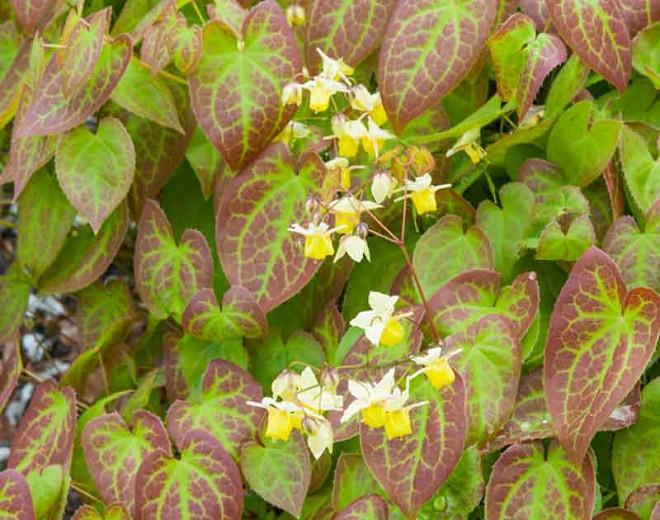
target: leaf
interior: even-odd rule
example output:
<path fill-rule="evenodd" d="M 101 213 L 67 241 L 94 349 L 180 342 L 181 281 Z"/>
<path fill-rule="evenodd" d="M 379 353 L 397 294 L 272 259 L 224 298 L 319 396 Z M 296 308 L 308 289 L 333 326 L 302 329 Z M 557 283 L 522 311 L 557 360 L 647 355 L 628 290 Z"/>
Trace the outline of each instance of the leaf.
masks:
<path fill-rule="evenodd" d="M 300 516 L 303 503 L 309 486 L 311 475 L 311 464 L 307 447 L 299 432 L 293 432 L 288 441 L 284 442 L 263 437 L 263 445 L 253 442 L 249 442 L 244 445 L 240 454 L 240 462 L 241 470 L 249 486 L 260 496 L 273 505 L 287 512 L 296 517 Z"/>
<path fill-rule="evenodd" d="M 360 443 L 365 461 L 371 472 L 389 497 L 411 518 L 447 479 L 458 463 L 463 449 L 466 428 L 465 417 L 465 392 L 461 378 L 457 378 L 453 384 L 437 392 L 426 379 L 418 378 L 411 382 L 411 402 L 428 401 L 428 404 L 410 410 L 412 434 L 387 441 L 383 428 L 373 429 L 360 423 Z"/>
<path fill-rule="evenodd" d="M 545 79 L 552 70 L 566 60 L 567 56 L 566 48 L 561 39 L 552 34 L 540 33 L 533 42 L 528 45 L 526 50 L 527 58 L 525 66 L 520 78 L 520 83 L 516 91 L 516 102 L 519 120 L 523 120 L 537 95 Z"/>
<path fill-rule="evenodd" d="M 40 30 L 44 28 L 50 17 L 53 13 L 56 3 L 54 0 L 9 0 L 10 5 L 12 6 L 19 23 L 26 33 L 32 35 L 36 30 Z"/>
<path fill-rule="evenodd" d="M 240 2 L 237 0 L 215 0 L 213 4 L 207 5 L 207 10 L 210 19 L 222 21 L 226 25 L 236 34 L 239 35 L 244 21 L 247 15 L 246 2 Z M 250 3 L 247 3 L 247 7 L 249 7 Z"/>
<path fill-rule="evenodd" d="M 145 410 L 138 410 L 133 416 L 130 430 L 119 414 L 115 412 L 94 418 L 87 423 L 82 434 L 82 444 L 88 468 L 105 503 L 123 502 L 132 513 L 135 507 L 135 484 L 138 468 L 149 455 L 159 452 L 169 455 L 171 450 L 166 430 L 158 417 Z"/>
<path fill-rule="evenodd" d="M 583 255 L 596 241 L 595 231 L 588 215 L 580 215 L 571 221 L 568 227 L 562 226 L 558 220 L 554 220 L 547 225 L 540 236 L 536 254 L 536 259 L 543 260 L 556 260 L 575 261 Z"/>
<path fill-rule="evenodd" d="M 486 519 L 491 520 L 512 518 L 524 511 L 531 513 L 541 511 L 550 517 L 579 519 L 590 518 L 594 501 L 594 490 L 595 476 L 590 457 L 585 457 L 580 466 L 573 462 L 557 443 L 553 441 L 546 453 L 542 444 L 538 443 L 517 444 L 510 447 L 501 455 L 495 464 L 488 483 L 486 495 Z"/>
<path fill-rule="evenodd" d="M 222 360 L 213 360 L 209 364 L 202 382 L 202 389 L 198 398 L 190 401 L 176 401 L 170 406 L 167 416 L 168 429 L 173 437 L 177 438 L 194 429 L 199 429 L 209 432 L 231 456 L 237 457 L 243 445 L 255 438 L 257 427 L 263 415 L 263 410 L 247 405 L 246 401 L 260 401 L 262 397 L 261 389 L 249 373 L 232 363 Z"/>
<path fill-rule="evenodd" d="M 471 226 L 464 232 L 462 219 L 454 215 L 448 215 L 442 218 L 427 230 L 417 243 L 413 255 L 413 265 L 425 294 L 432 294 L 453 277 L 467 270 L 479 268 L 490 269 L 494 264 L 492 247 L 489 240 L 482 230 L 476 226 Z"/>
<path fill-rule="evenodd" d="M 301 67 L 301 58 L 291 29 L 281 8 L 272 0 L 259 4 L 249 12 L 243 24 L 241 44 L 226 26 L 219 22 L 210 21 L 203 27 L 202 42 L 202 55 L 199 63 L 189 78 L 190 93 L 193 109 L 200 125 L 209 139 L 222 154 L 227 163 L 235 170 L 239 170 L 258 155 L 284 127 L 295 111 L 294 106 L 283 106 L 281 99 L 282 89 L 288 83 L 294 81 Z"/>
<path fill-rule="evenodd" d="M 524 253 L 524 242 L 532 228 L 533 221 L 529 216 L 534 214 L 534 194 L 528 187 L 521 183 L 508 183 L 499 190 L 500 208 L 489 200 L 482 201 L 477 210 L 476 224 L 486 235 L 490 241 L 494 255 L 494 266 L 503 276 L 505 280 L 510 280 L 513 275 L 514 264 Z"/>
<path fill-rule="evenodd" d="M 60 186 L 71 203 L 89 222 L 94 232 L 98 233 L 103 223 L 126 197 L 133 179 L 135 164 L 135 151 L 129 134 L 118 119 L 110 117 L 100 120 L 96 133 L 92 133 L 84 126 L 73 129 L 60 138 L 55 157 L 55 168 Z"/>
<path fill-rule="evenodd" d="M 0 79 L 0 128 L 10 121 L 18 108 L 23 88 L 24 76 L 28 71 L 30 66 L 30 59 L 32 44 L 31 40 L 25 40 L 19 48 L 17 53 L 8 69 Z"/>
<path fill-rule="evenodd" d="M 387 27 L 379 55 L 378 82 L 385 108 L 395 130 L 399 133 L 407 123 L 433 105 L 455 87 L 468 73 L 478 58 L 496 15 L 495 2 L 479 0 L 410 0 L 398 3 Z"/>
<path fill-rule="evenodd" d="M 633 511 L 638 514 L 641 518 L 648 518 L 651 520 L 657 520 L 657 515 L 660 510 L 657 503 L 660 503 L 660 484 L 649 484 L 640 487 L 629 495 L 625 502 L 626 509 Z"/>
<path fill-rule="evenodd" d="M 19 199 L 18 224 L 17 259 L 24 268 L 28 270 L 32 281 L 36 281 L 55 259 L 62 249 L 64 245 L 76 214 L 75 210 L 69 203 L 60 189 L 54 177 L 43 170 L 34 175 Z"/>
<path fill-rule="evenodd" d="M 452 365 L 461 376 L 464 382 L 466 395 L 468 428 L 467 444 L 477 443 L 482 444 L 496 433 L 510 414 L 515 402 L 521 367 L 520 341 L 514 332 L 510 320 L 498 315 L 487 315 L 461 332 L 455 333 L 445 339 L 445 348 L 448 353 L 456 353 L 452 360 Z"/>
<path fill-rule="evenodd" d="M 649 439 L 655 439 L 660 433 L 660 419 L 657 414 L 658 406 L 660 406 L 660 379 L 656 378 L 647 384 L 642 391 L 642 397 L 640 415 L 636 423 L 627 429 L 617 432 L 614 436 L 612 455 L 612 470 L 620 502 L 622 503 L 637 489 L 644 485 L 660 482 L 660 457 L 654 443 L 649 443 Z"/>
<path fill-rule="evenodd" d="M 206 340 L 222 341 L 227 339 L 244 337 L 255 338 L 266 336 L 268 331 L 268 325 L 265 315 L 248 290 L 239 286 L 234 286 L 225 293 L 221 311 L 214 293 L 211 289 L 201 289 L 190 301 L 182 314 L 182 328 L 191 335 Z"/>
<path fill-rule="evenodd" d="M 620 145 L 620 156 L 626 185 L 636 206 L 642 213 L 646 213 L 660 196 L 660 157 L 654 159 L 644 138 L 625 124 L 622 129 Z"/>
<path fill-rule="evenodd" d="M 175 435 L 174 439 L 181 459 L 176 459 L 162 451 L 156 451 L 148 455 L 140 467 L 136 480 L 136 517 L 145 520 L 161 519 L 165 515 L 177 518 L 216 518 L 224 520 L 240 520 L 243 507 L 243 492 L 239 469 L 217 440 L 208 432 L 196 430 L 188 432 L 185 436 Z"/>
<path fill-rule="evenodd" d="M 131 520 L 131 517 L 125 505 L 121 503 L 114 503 L 108 505 L 105 509 L 105 515 L 101 516 L 92 506 L 84 505 L 77 509 L 71 520 Z"/>
<path fill-rule="evenodd" d="M 380 497 L 376 495 L 369 495 L 358 499 L 336 515 L 334 520 L 387 520 L 388 516 L 388 507 L 386 502 Z"/>
<path fill-rule="evenodd" d="M 17 471 L 8 468 L 7 470 L 0 472 L 0 517 L 8 519 L 19 520 L 34 520 L 36 517 L 34 511 L 32 499 L 28 485 L 23 475 Z"/>
<path fill-rule="evenodd" d="M 306 33 L 305 40 L 307 64 L 313 74 L 318 73 L 321 67 L 321 58 L 317 51 L 319 49 L 332 58 L 341 59 L 355 68 L 377 48 L 384 32 L 391 14 L 396 4 L 395 0 L 359 0 L 355 1 L 345 0 L 312 0 L 307 8 Z"/>
<path fill-rule="evenodd" d="M 633 66 L 635 70 L 649 78 L 656 89 L 660 88 L 660 60 L 656 48 L 656 43 L 658 39 L 660 31 L 660 23 L 650 25 L 639 33 L 633 41 Z M 660 20 L 660 12 L 656 18 Z"/>
<path fill-rule="evenodd" d="M 554 2 L 546 2 L 552 21 L 564 40 L 583 61 L 622 92 L 626 89 L 631 72 L 631 43 L 624 16 L 616 0 L 561 0 Z"/>
<path fill-rule="evenodd" d="M 225 274 L 232 285 L 240 285 L 251 291 L 264 312 L 269 311 L 298 292 L 312 278 L 321 263 L 304 257 L 298 238 L 289 231 L 288 227 L 295 222 L 302 222 L 306 217 L 305 200 L 320 189 L 320 178 L 326 172 L 317 154 L 307 154 L 297 175 L 289 152 L 284 144 L 278 143 L 270 147 L 254 162 L 228 183 L 218 205 L 216 225 L 216 240 L 219 255 Z"/>
<path fill-rule="evenodd" d="M 332 504 L 335 510 L 342 511 L 361 497 L 371 495 L 375 493 L 382 493 L 381 489 L 369 471 L 360 453 L 352 453 L 342 452 L 339 457 L 335 466 L 332 493 Z"/>
<path fill-rule="evenodd" d="M 166 82 L 151 73 L 137 58 L 133 57 L 130 61 L 124 73 L 111 94 L 111 99 L 121 107 L 141 117 L 163 126 L 171 128 L 183 134 L 184 131 L 179 121 L 175 100 Z"/>
<path fill-rule="evenodd" d="M 15 469 L 25 476 L 33 470 L 41 470 L 49 465 L 58 464 L 68 469 L 71 461 L 75 431 L 76 414 L 75 401 L 75 393 L 73 389 L 66 387 L 59 391 L 54 380 L 47 380 L 37 386 L 28 408 L 22 417 L 12 443 L 10 455 L 7 464 L 8 468 Z"/>
<path fill-rule="evenodd" d="M 651 358 L 660 333 L 660 298 L 652 290 L 640 288 L 627 292 L 623 281 L 613 261 L 599 249 L 590 248 L 575 265 L 555 304 L 549 327 L 545 356 L 544 386 L 548 408 L 560 442 L 571 455 L 580 458 L 584 455 L 594 434 L 610 415 L 616 406 L 631 390 Z"/>
<path fill-rule="evenodd" d="M 593 520 L 639 520 L 640 517 L 633 513 L 627 510 L 622 508 L 615 507 L 613 508 L 609 508 L 601 511 L 593 517 Z"/>
<path fill-rule="evenodd" d="M 336 303 L 330 303 L 324 307 L 316 317 L 311 332 L 321 345 L 324 351 L 328 354 L 328 358 L 332 358 L 329 353 L 334 353 L 337 349 L 346 329 L 346 325 L 343 317 L 337 307 Z"/>
<path fill-rule="evenodd" d="M 548 160 L 556 164 L 562 168 L 567 181 L 582 188 L 595 180 L 609 163 L 615 151 L 621 127 L 621 121 L 599 118 L 595 112 L 595 107 L 591 101 L 581 101 L 564 112 L 555 124 L 549 136 L 547 154 Z"/>
<path fill-rule="evenodd" d="M 102 225 L 96 235 L 89 226 L 78 228 L 67 239 L 62 249 L 53 262 L 39 280 L 37 285 L 41 291 L 48 292 L 65 293 L 77 291 L 86 287 L 103 275 L 112 263 L 123 242 L 129 226 L 128 204 L 121 204 Z"/>
<path fill-rule="evenodd" d="M 138 232 L 134 262 L 137 290 L 152 314 L 162 319 L 172 314 L 178 319 L 181 315 L 187 303 L 200 289 L 211 287 L 212 281 L 213 258 L 204 237 L 198 230 L 186 229 L 182 235 L 179 245 L 175 243 L 171 226 L 165 215 L 156 202 L 148 200 L 144 207 L 138 228 Z"/>
<path fill-rule="evenodd" d="M 186 158 L 193 169 L 200 183 L 204 197 L 207 198 L 213 194 L 214 182 L 216 177 L 220 176 L 226 167 L 224 161 L 218 152 L 208 140 L 200 128 L 196 126 L 190 143 L 186 151 Z"/>
<path fill-rule="evenodd" d="M 568 58 L 565 64 L 557 74 L 552 82 L 546 98 L 546 117 L 550 119 L 554 119 L 559 116 L 567 105 L 580 93 L 586 82 L 590 71 L 588 67 L 575 53 Z M 543 0 L 539 2 L 545 4 Z"/>
<path fill-rule="evenodd" d="M 23 368 L 20 349 L 19 337 L 17 336 L 4 342 L 4 345 L 0 345 L 2 349 L 2 362 L 0 365 L 0 412 L 4 411 L 5 406 L 9 401 L 16 386 Z"/>
<path fill-rule="evenodd" d="M 42 469 L 36 469 L 30 472 L 26 477 L 27 482 L 31 493 L 35 511 L 35 517 L 39 519 L 52 520 L 63 518 L 67 501 L 67 497 L 70 484 L 70 478 L 61 465 L 50 465 Z"/>
<path fill-rule="evenodd" d="M 88 116 L 97 111 L 105 102 L 127 67 L 132 51 L 132 47 L 129 37 L 121 36 L 104 46 L 98 61 L 90 78 L 77 92 L 70 96 L 66 95 L 63 89 L 63 77 L 56 56 L 51 57 L 35 93 L 32 101 L 14 131 L 15 138 L 30 136 L 58 134 L 84 123 Z"/>
<path fill-rule="evenodd" d="M 0 301 L 4 302 L 0 310 L 0 343 L 10 340 L 23 322 L 24 314 L 27 308 L 30 292 L 30 285 L 26 275 L 22 272 L 18 263 L 14 263 L 9 268 L 6 273 L 0 276 Z"/>

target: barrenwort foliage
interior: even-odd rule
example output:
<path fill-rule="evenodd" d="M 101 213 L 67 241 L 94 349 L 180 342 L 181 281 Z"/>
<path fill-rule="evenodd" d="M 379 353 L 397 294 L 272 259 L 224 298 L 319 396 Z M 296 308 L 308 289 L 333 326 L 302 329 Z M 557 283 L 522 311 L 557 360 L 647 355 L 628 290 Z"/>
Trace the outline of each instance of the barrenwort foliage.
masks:
<path fill-rule="evenodd" d="M 0 475 L 0 519 L 353 519 L 660 519 L 660 384 L 656 351 L 660 328 L 660 99 L 660 1 L 649 0 L 0 0 L 0 411 L 33 394 L 16 427 L 0 425 L 0 442 L 10 447 Z M 72 352 L 48 371 L 30 354 L 37 328 L 41 337 L 66 338 Z M 55 304 L 45 330 L 34 305 Z"/>

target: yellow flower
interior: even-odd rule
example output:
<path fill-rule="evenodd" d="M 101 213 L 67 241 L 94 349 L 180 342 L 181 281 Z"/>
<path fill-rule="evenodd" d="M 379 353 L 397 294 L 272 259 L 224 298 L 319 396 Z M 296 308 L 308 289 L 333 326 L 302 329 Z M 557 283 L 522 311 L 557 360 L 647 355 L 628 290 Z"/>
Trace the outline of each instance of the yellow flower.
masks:
<path fill-rule="evenodd" d="M 364 85 L 356 85 L 351 90 L 351 106 L 356 110 L 368 113 L 377 125 L 384 125 L 387 121 L 387 116 L 379 93 L 370 94 Z"/>
<path fill-rule="evenodd" d="M 384 425 L 387 438 L 389 440 L 408 435 L 412 433 L 412 429 L 409 414 L 409 409 L 403 409 L 384 413 Z"/>
<path fill-rule="evenodd" d="M 266 435 L 271 438 L 284 441 L 288 441 L 291 433 L 294 429 L 300 429 L 302 424 L 302 412 L 289 412 L 272 407 L 268 409 L 268 415 Z"/>
<path fill-rule="evenodd" d="M 304 256 L 316 260 L 322 260 L 327 256 L 334 255 L 334 248 L 332 242 L 332 234 L 339 229 L 337 228 L 330 229 L 326 223 L 315 224 L 310 222 L 306 229 L 298 224 L 294 224 L 290 226 L 289 231 L 295 233 L 305 236 Z"/>
<path fill-rule="evenodd" d="M 360 200 L 352 195 L 348 195 L 330 203 L 330 211 L 335 217 L 335 224 L 337 228 L 341 228 L 340 232 L 343 234 L 351 234 L 359 223 L 362 212 L 373 210 L 381 207 L 380 205 L 370 201 Z"/>
<path fill-rule="evenodd" d="M 480 127 L 473 127 L 462 135 L 452 148 L 447 151 L 446 157 L 450 157 L 463 150 L 469 157 L 472 163 L 475 164 L 479 163 L 486 155 L 485 151 L 478 143 L 480 135 Z"/>
<path fill-rule="evenodd" d="M 361 419 L 363 423 L 372 428 L 379 428 L 383 426 L 385 422 L 385 416 L 382 404 L 371 404 L 365 408 L 361 412 Z"/>
<path fill-rule="evenodd" d="M 367 137 L 367 130 L 362 122 L 358 120 L 351 121 L 341 114 L 333 117 L 331 122 L 333 135 L 338 141 L 338 152 L 340 156 L 349 158 L 356 156 L 359 150 L 360 143 Z"/>
<path fill-rule="evenodd" d="M 366 133 L 362 139 L 362 145 L 366 152 L 373 158 L 377 158 L 380 152 L 383 148 L 386 141 L 395 137 L 389 132 L 380 128 L 372 118 L 368 116 L 368 124 Z"/>
<path fill-rule="evenodd" d="M 405 317 L 411 315 L 408 313 L 404 314 L 394 315 L 394 306 L 398 300 L 398 296 L 391 296 L 375 291 L 370 291 L 368 299 L 371 310 L 359 312 L 356 317 L 351 320 L 350 324 L 363 329 L 368 340 L 375 346 L 382 345 L 389 346 L 393 346 L 401 342 L 404 338 L 405 332 L 400 320 Z"/>
<path fill-rule="evenodd" d="M 413 362 L 424 366 L 420 370 L 411 376 L 411 379 L 422 373 L 424 373 L 429 381 L 435 388 L 439 390 L 453 383 L 455 379 L 455 374 L 448 361 L 450 357 L 459 353 L 459 351 L 453 351 L 450 355 L 442 356 L 442 347 L 435 347 L 428 350 L 424 355 L 420 356 L 412 357 Z"/>
<path fill-rule="evenodd" d="M 336 59 L 331 58 L 324 53 L 321 49 L 317 48 L 317 51 L 321 57 L 322 61 L 322 70 L 319 76 L 335 81 L 343 81 L 348 83 L 348 76 L 352 75 L 354 71 L 352 67 L 345 63 L 342 58 Z"/>
<path fill-rule="evenodd" d="M 451 187 L 447 184 L 436 186 L 432 185 L 432 179 L 430 174 L 426 174 L 416 178 L 412 181 L 407 179 L 404 187 L 397 191 L 405 190 L 408 193 L 403 197 L 398 198 L 397 201 L 403 200 L 406 196 L 411 198 L 416 210 L 419 215 L 437 210 L 437 204 L 435 196 L 435 192 L 444 188 Z"/>
<path fill-rule="evenodd" d="M 324 163 L 329 173 L 335 177 L 338 181 L 338 183 L 342 188 L 346 190 L 350 189 L 351 181 L 349 162 L 345 157 L 337 157 Z"/>
<path fill-rule="evenodd" d="M 403 340 L 405 333 L 404 328 L 400 321 L 400 317 L 390 317 L 387 321 L 380 338 L 380 344 L 387 346 L 393 346 L 399 344 Z"/>
<path fill-rule="evenodd" d="M 331 96 L 338 92 L 347 92 L 348 90 L 344 84 L 337 81 L 320 76 L 318 76 L 303 84 L 302 87 L 310 92 L 310 109 L 316 113 L 323 112 L 328 109 Z"/>

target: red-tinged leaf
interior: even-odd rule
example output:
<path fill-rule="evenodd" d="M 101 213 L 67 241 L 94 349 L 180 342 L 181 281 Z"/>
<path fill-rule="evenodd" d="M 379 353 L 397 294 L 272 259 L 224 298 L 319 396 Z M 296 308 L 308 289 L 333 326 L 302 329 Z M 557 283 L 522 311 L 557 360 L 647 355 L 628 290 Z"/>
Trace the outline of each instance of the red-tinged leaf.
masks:
<path fill-rule="evenodd" d="M 341 511 L 360 498 L 366 495 L 371 495 L 382 492 L 378 484 L 369 471 L 365 463 L 361 454 L 342 452 L 337 460 L 334 473 L 332 496 L 332 505 L 335 510 Z"/>
<path fill-rule="evenodd" d="M 624 15 L 617 0 L 547 0 L 546 5 L 554 25 L 558 30 L 564 40 L 583 61 L 617 88 L 621 92 L 625 90 L 631 73 L 631 43 Z"/>
<path fill-rule="evenodd" d="M 43 292 L 67 293 L 74 292 L 86 287 L 98 279 L 107 270 L 121 246 L 129 226 L 128 204 L 122 204 L 108 217 L 96 235 L 89 226 L 77 229 L 75 234 L 69 236 L 62 249 L 51 265 L 40 278 L 37 285 Z"/>
<path fill-rule="evenodd" d="M 191 74 L 195 69 L 201 57 L 202 39 L 202 29 L 198 26 L 189 27 L 185 26 L 179 28 L 172 36 L 168 46 L 170 52 L 175 66 L 182 74 L 187 75 Z"/>
<path fill-rule="evenodd" d="M 22 474 L 12 469 L 8 469 L 0 473 L 0 518 L 8 520 L 32 520 L 36 519 L 29 487 Z"/>
<path fill-rule="evenodd" d="M 480 228 L 472 226 L 464 230 L 462 219 L 455 215 L 446 215 L 426 231 L 416 244 L 413 256 L 413 266 L 416 271 L 425 294 L 433 294 L 453 277 L 467 270 L 480 268 L 489 269 L 493 267 L 494 263 L 492 247 L 489 240 Z"/>
<path fill-rule="evenodd" d="M 486 315 L 475 323 L 445 339 L 445 347 L 447 354 L 455 353 L 451 363 L 463 379 L 466 393 L 468 429 L 467 444 L 477 443 L 482 444 L 499 431 L 514 407 L 521 367 L 520 340 L 515 334 L 511 323 L 508 319 L 498 315 Z"/>
<path fill-rule="evenodd" d="M 346 329 L 346 325 L 343 317 L 337 307 L 336 303 L 330 303 L 323 308 L 319 314 L 315 318 L 311 332 L 314 337 L 319 341 L 326 353 L 335 352 Z"/>
<path fill-rule="evenodd" d="M 75 399 L 75 392 L 70 388 L 58 389 L 56 383 L 52 380 L 47 380 L 37 387 L 27 410 L 21 419 L 16 435 L 13 440 L 7 467 L 15 469 L 25 475 L 34 469 L 41 470 L 49 465 L 58 464 L 67 469 L 70 465 L 74 441 L 76 416 Z"/>
<path fill-rule="evenodd" d="M 519 0 L 521 10 L 534 21 L 537 31 L 544 31 L 550 25 L 550 17 L 545 0 Z"/>
<path fill-rule="evenodd" d="M 627 292 L 622 278 L 613 261 L 599 249 L 590 248 L 575 265 L 555 304 L 549 327 L 544 366 L 544 387 L 549 410 L 560 441 L 567 451 L 578 458 L 583 457 L 594 435 L 616 407 L 633 388 L 652 356 L 660 331 L 660 297 L 650 289 L 640 288 Z"/>
<path fill-rule="evenodd" d="M 458 376 L 454 383 L 438 391 L 422 378 L 413 379 L 410 386 L 410 403 L 425 401 L 429 403 L 410 411 L 412 434 L 387 441 L 383 428 L 373 429 L 360 423 L 360 443 L 365 461 L 371 472 L 389 496 L 408 516 L 413 517 L 423 504 L 429 500 L 451 473 L 458 463 L 464 446 L 466 430 L 465 406 L 466 398 L 462 380 Z"/>
<path fill-rule="evenodd" d="M 100 120 L 96 133 L 92 133 L 83 125 L 68 132 L 59 139 L 55 159 L 56 172 L 60 186 L 71 203 L 89 222 L 94 232 L 98 233 L 102 225 L 125 198 L 132 183 L 135 166 L 135 152 L 130 135 L 118 119 L 110 117 Z"/>
<path fill-rule="evenodd" d="M 17 53 L 8 69 L 3 76 L 0 77 L 0 129 L 12 119 L 18 107 L 23 87 L 24 77 L 29 69 L 30 65 L 30 57 L 32 45 L 32 41 L 26 39 L 19 48 Z"/>
<path fill-rule="evenodd" d="M 305 39 L 307 63 L 310 71 L 314 74 L 319 72 L 321 65 L 321 57 L 316 49 L 319 49 L 329 56 L 336 59 L 343 58 L 346 63 L 355 67 L 377 48 L 384 33 L 390 16 L 397 2 L 393 0 L 312 0 L 307 7 L 306 35 Z"/>
<path fill-rule="evenodd" d="M 494 465 L 487 488 L 485 509 L 487 520 L 523 520 L 541 511 L 547 518 L 578 519 L 588 520 L 591 516 L 594 500 L 594 488 L 595 476 L 590 457 L 586 457 L 580 464 L 574 463 L 558 444 L 553 442 L 546 453 L 542 444 L 534 443 L 513 445 L 504 452 Z"/>
<path fill-rule="evenodd" d="M 260 401 L 262 397 L 261 389 L 249 373 L 232 363 L 222 360 L 214 360 L 209 364 L 203 379 L 201 392 L 198 398 L 188 401 L 175 401 L 171 406 L 167 415 L 168 428 L 174 437 L 182 435 L 186 432 L 195 429 L 202 429 L 213 435 L 232 456 L 237 457 L 245 443 L 255 438 L 257 427 L 263 415 L 263 410 L 246 404 L 247 401 Z"/>
<path fill-rule="evenodd" d="M 395 130 L 400 132 L 409 121 L 436 103 L 456 86 L 468 73 L 478 58 L 496 15 L 496 2 L 484 0 L 410 0 L 398 3 L 386 30 L 379 57 L 378 82 L 384 105 Z"/>
<path fill-rule="evenodd" d="M 349 505 L 335 516 L 335 520 L 387 520 L 388 516 L 388 507 L 386 502 L 380 497 L 376 495 L 368 495 L 358 499 Z"/>
<path fill-rule="evenodd" d="M 639 31 L 657 21 L 660 20 L 660 4 L 654 0 L 619 0 L 618 4 L 621 10 L 631 37 L 635 36 Z"/>
<path fill-rule="evenodd" d="M 242 472 L 249 486 L 266 501 L 298 518 L 300 514 L 308 489 L 311 477 L 311 464 L 307 447 L 301 435 L 296 430 L 286 442 L 262 438 L 263 445 L 253 442 L 249 442 L 243 446 L 240 455 L 240 464 Z"/>
<path fill-rule="evenodd" d="M 15 12 L 19 23 L 26 33 L 31 35 L 38 30 L 42 30 L 55 10 L 56 0 L 8 0 Z"/>
<path fill-rule="evenodd" d="M 601 511 L 594 516 L 593 515 L 593 520 L 640 520 L 640 517 L 634 513 L 622 508 L 615 507 L 613 508 L 609 508 Z"/>
<path fill-rule="evenodd" d="M 2 360 L 0 364 L 0 413 L 4 410 L 5 406 L 11 397 L 13 391 L 17 384 L 23 367 L 20 350 L 19 338 L 17 334 L 15 337 L 4 342 L 2 346 Z"/>
<path fill-rule="evenodd" d="M 137 289 L 144 302 L 152 313 L 161 319 L 171 315 L 179 319 L 188 301 L 201 289 L 211 287 L 212 281 L 213 259 L 204 236 L 197 230 L 187 229 L 182 235 L 179 246 L 175 243 L 172 228 L 166 216 L 156 202 L 148 200 L 144 207 L 138 228 L 134 266 Z"/>
<path fill-rule="evenodd" d="M 281 8 L 272 0 L 258 4 L 250 12 L 243 23 L 241 45 L 226 26 L 219 22 L 208 22 L 203 30 L 201 59 L 189 79 L 192 107 L 203 130 L 231 167 L 236 171 L 256 157 L 284 127 L 296 110 L 293 106 L 282 106 L 281 97 L 283 87 L 294 80 L 301 67 L 301 57 L 292 31 Z"/>
<path fill-rule="evenodd" d="M 233 286 L 224 294 L 221 311 L 212 289 L 201 289 L 190 301 L 183 312 L 181 325 L 184 331 L 198 338 L 222 342 L 227 339 L 244 337 L 251 338 L 257 338 L 266 336 L 268 331 L 268 324 L 264 313 L 248 290 L 239 286 Z"/>
<path fill-rule="evenodd" d="M 50 59 L 32 100 L 14 133 L 16 138 L 39 135 L 59 134 L 84 123 L 86 119 L 103 105 L 126 69 L 132 53 L 132 44 L 128 37 L 120 36 L 104 46 L 90 79 L 71 96 L 67 96 L 63 90 L 61 70 L 55 55 Z"/>
<path fill-rule="evenodd" d="M 178 435 L 173 436 L 181 458 L 176 459 L 161 451 L 154 452 L 146 458 L 140 467 L 136 480 L 136 520 L 175 520 L 183 518 L 204 518 L 226 520 L 240 520 L 243 507 L 243 492 L 240 473 L 238 468 L 229 455 L 212 435 L 205 431 L 193 430 L 182 437 Z"/>
<path fill-rule="evenodd" d="M 660 484 L 650 484 L 641 486 L 630 494 L 625 501 L 625 508 L 636 513 L 642 518 L 652 520 L 658 520 L 657 516 L 659 511 L 658 504 L 660 504 Z"/>
<path fill-rule="evenodd" d="M 99 512 L 94 508 L 88 505 L 84 505 L 77 509 L 71 520 L 131 520 L 131 516 L 125 505 L 121 503 L 114 503 L 105 507 L 105 513 L 102 517 Z"/>
<path fill-rule="evenodd" d="M 240 2 L 237 0 L 216 0 L 211 4 L 207 4 L 207 11 L 210 19 L 220 21 L 229 27 L 236 35 L 240 35 L 243 23 L 248 13 L 246 9 L 250 7 L 250 2 Z"/>
<path fill-rule="evenodd" d="M 135 507 L 135 483 L 138 470 L 145 459 L 155 453 L 162 453 L 166 456 L 172 454 L 166 430 L 159 418 L 146 410 L 138 410 L 133 415 L 133 420 L 130 430 L 118 413 L 114 412 L 97 417 L 89 421 L 84 428 L 81 439 L 87 465 L 99 492 L 106 503 L 123 502 L 132 513 Z"/>
<path fill-rule="evenodd" d="M 305 199 L 320 188 L 320 180 L 325 171 L 317 154 L 307 154 L 298 174 L 294 170 L 293 160 L 285 144 L 279 143 L 268 148 L 260 157 L 233 179 L 226 186 L 218 207 L 216 225 L 216 240 L 219 256 L 226 275 L 232 285 L 240 285 L 251 291 L 266 313 L 295 294 L 306 285 L 320 266 L 320 262 L 305 258 L 298 238 L 287 229 L 294 222 L 303 223 L 307 216 L 305 209 Z"/>
<path fill-rule="evenodd" d="M 544 80 L 553 69 L 565 61 L 567 57 L 567 50 L 561 39 L 554 35 L 542 33 L 537 36 L 536 40 L 527 46 L 526 50 L 527 58 L 526 63 L 521 75 L 519 84 L 516 91 L 516 102 L 519 120 L 523 120 L 542 86 Z"/>
<path fill-rule="evenodd" d="M 30 284 L 29 277 L 22 270 L 21 266 L 16 262 L 9 267 L 6 273 L 0 276 L 0 300 L 3 304 L 0 308 L 0 343 L 13 339 L 14 334 L 23 322 L 24 314 L 27 308 L 30 294 Z"/>

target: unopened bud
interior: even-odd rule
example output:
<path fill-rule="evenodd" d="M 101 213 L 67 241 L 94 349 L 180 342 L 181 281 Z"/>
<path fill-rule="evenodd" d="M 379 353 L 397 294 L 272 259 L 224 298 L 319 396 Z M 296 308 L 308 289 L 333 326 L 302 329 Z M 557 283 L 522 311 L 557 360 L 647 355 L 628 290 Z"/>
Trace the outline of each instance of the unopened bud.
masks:
<path fill-rule="evenodd" d="M 285 369 L 276 377 L 271 386 L 272 393 L 274 398 L 280 398 L 284 400 L 293 400 L 295 397 L 300 385 L 300 375 L 288 369 Z"/>
<path fill-rule="evenodd" d="M 301 6 L 297 4 L 293 4 L 286 9 L 286 18 L 289 25 L 296 26 L 303 26 L 306 22 L 306 16 L 305 9 Z"/>
<path fill-rule="evenodd" d="M 323 389 L 327 392 L 332 393 L 336 393 L 337 387 L 340 381 L 339 373 L 335 369 L 331 367 L 327 367 L 321 376 L 321 385 Z M 361 224 L 357 226 L 359 228 Z"/>
<path fill-rule="evenodd" d="M 313 224 L 318 226 L 321 223 L 322 219 L 322 215 L 319 213 L 321 212 L 316 212 L 312 215 L 312 219 L 311 219 Z"/>
<path fill-rule="evenodd" d="M 360 238 L 365 239 L 367 238 L 369 231 L 368 225 L 364 222 L 360 222 L 356 227 L 356 233 Z"/>
<path fill-rule="evenodd" d="M 311 196 L 307 198 L 306 203 L 306 209 L 308 213 L 313 214 L 317 213 L 319 209 L 320 205 L 318 200 L 315 196 Z"/>
<path fill-rule="evenodd" d="M 406 151 L 410 165 L 418 176 L 431 172 L 435 166 L 435 161 L 431 153 L 427 148 L 418 146 L 411 146 Z"/>

